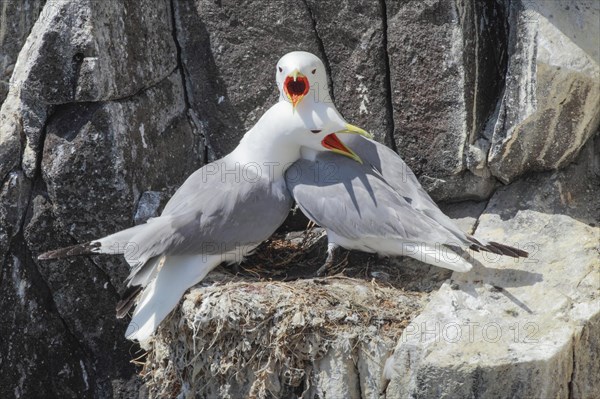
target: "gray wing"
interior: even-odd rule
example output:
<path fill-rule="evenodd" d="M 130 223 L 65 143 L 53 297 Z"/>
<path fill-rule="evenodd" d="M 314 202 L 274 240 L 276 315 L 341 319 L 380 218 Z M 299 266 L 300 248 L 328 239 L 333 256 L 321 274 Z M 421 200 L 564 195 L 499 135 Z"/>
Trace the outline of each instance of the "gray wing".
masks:
<path fill-rule="evenodd" d="M 465 242 L 466 238 L 461 231 L 458 235 L 453 231 L 448 229 L 433 218 L 413 205 L 418 201 L 424 201 L 413 193 L 419 193 L 420 186 L 404 188 L 400 193 L 376 170 L 366 162 L 362 165 L 348 158 L 330 153 L 320 153 L 315 162 L 304 160 L 297 161 L 286 173 L 286 184 L 299 206 L 308 217 L 318 224 L 344 237 L 357 240 L 363 237 L 394 237 L 404 240 L 422 242 Z M 358 147 L 353 147 L 357 153 Z M 414 199 L 408 196 L 413 195 Z"/>
<path fill-rule="evenodd" d="M 218 172 L 226 160 L 220 160 L 206 166 L 192 174 L 184 183 L 167 204 L 161 216 L 148 221 L 147 226 L 134 236 L 131 241 L 135 243 L 135 250 L 127 255 L 128 261 L 137 257 L 137 265 L 157 255 L 217 254 L 257 245 L 269 237 L 284 222 L 293 200 L 283 184 L 272 184 L 266 176 L 250 180 L 244 178 L 238 174 L 225 174 Z"/>
<path fill-rule="evenodd" d="M 343 135 L 345 144 L 358 154 L 365 163 L 371 165 L 396 192 L 410 202 L 412 207 L 433 219 L 457 236 L 465 237 L 465 235 L 455 223 L 447 215 L 442 212 L 436 204 L 422 187 L 416 176 L 413 172 L 398 154 L 386 146 L 375 141 L 356 135 Z"/>

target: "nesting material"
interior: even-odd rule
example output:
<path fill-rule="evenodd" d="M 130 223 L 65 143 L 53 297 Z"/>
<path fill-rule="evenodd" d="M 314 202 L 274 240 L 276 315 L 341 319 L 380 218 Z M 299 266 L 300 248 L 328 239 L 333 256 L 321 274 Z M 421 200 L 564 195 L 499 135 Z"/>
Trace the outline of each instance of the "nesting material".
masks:
<path fill-rule="evenodd" d="M 382 367 L 380 355 L 393 349 L 403 329 L 420 308 L 419 294 L 399 292 L 393 288 L 355 279 L 330 277 L 316 280 L 301 280 L 293 282 L 232 282 L 227 284 L 194 289 L 187 295 L 180 309 L 161 329 L 156 340 L 151 345 L 145 371 L 150 389 L 155 397 L 230 397 L 289 397 L 285 392 L 297 394 L 316 390 L 335 374 L 349 367 L 356 368 L 353 373 L 358 374 L 359 360 L 374 362 L 367 367 Z M 374 346 L 376 353 L 374 359 L 366 359 Z M 336 362 L 341 363 L 337 371 L 327 365 Z M 373 389 L 378 385 L 378 381 L 372 381 Z"/>
<path fill-rule="evenodd" d="M 359 271 L 350 264 L 346 264 L 346 276 L 356 270 L 356 278 L 339 275 L 323 278 L 308 278 L 291 281 L 266 281 L 261 268 L 250 263 L 251 273 L 244 276 L 216 273 L 204 285 L 194 288 L 186 295 L 182 304 L 160 328 L 155 339 L 147 344 L 148 351 L 142 374 L 146 381 L 151 397 L 169 398 L 216 397 L 228 398 L 327 397 L 333 392 L 348 397 L 376 397 L 382 385 L 383 367 L 406 325 L 421 310 L 428 295 L 426 291 L 405 289 L 393 284 L 395 279 L 403 279 L 406 275 L 386 272 L 383 260 L 367 257 Z M 287 268 L 296 269 L 304 266 L 302 257 L 295 255 L 294 262 L 285 262 L 287 252 L 294 255 L 306 241 L 275 239 L 260 249 L 257 259 L 264 261 L 271 255 Z M 289 275 L 281 270 L 270 270 L 271 275 Z M 398 266 L 391 266 L 389 270 L 398 270 Z"/>

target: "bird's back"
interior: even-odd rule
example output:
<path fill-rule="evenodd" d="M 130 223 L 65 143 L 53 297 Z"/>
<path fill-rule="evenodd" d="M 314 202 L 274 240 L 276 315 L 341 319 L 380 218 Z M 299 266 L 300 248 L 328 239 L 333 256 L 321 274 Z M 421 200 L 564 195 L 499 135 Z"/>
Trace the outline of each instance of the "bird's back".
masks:
<path fill-rule="evenodd" d="M 304 213 L 315 222 L 341 237 L 352 240 L 363 240 L 368 237 L 380 237 L 393 238 L 401 241 L 464 244 L 467 240 L 464 234 L 452 224 L 450 229 L 445 226 L 447 216 L 442 213 L 424 191 L 410 170 L 398 156 L 391 157 L 386 154 L 387 147 L 369 140 L 347 144 L 365 161 L 362 165 L 352 160 L 335 154 L 323 152 L 317 155 L 315 161 L 301 160 L 295 163 L 286 174 L 288 188 Z"/>
<path fill-rule="evenodd" d="M 245 246 L 255 246 L 269 237 L 283 222 L 289 211 L 292 201 L 283 181 L 271 181 L 266 173 L 256 174 L 256 169 L 247 170 L 241 165 L 233 163 L 226 157 L 203 167 L 192 174 L 177 191 L 166 205 L 160 217 L 148 221 L 148 229 L 134 237 L 139 246 L 139 254 L 147 259 L 158 254 L 175 255 L 204 254 L 208 255 L 232 251 Z"/>
<path fill-rule="evenodd" d="M 421 185 L 415 174 L 399 155 L 388 147 L 378 142 L 354 135 L 351 135 L 344 140 L 361 158 L 367 164 L 371 165 L 385 180 L 388 185 L 401 196 L 408 200 L 413 208 L 434 220 L 448 230 L 454 235 L 466 241 L 466 237 L 463 231 L 455 224 L 453 220 L 443 213 L 437 205 Z"/>

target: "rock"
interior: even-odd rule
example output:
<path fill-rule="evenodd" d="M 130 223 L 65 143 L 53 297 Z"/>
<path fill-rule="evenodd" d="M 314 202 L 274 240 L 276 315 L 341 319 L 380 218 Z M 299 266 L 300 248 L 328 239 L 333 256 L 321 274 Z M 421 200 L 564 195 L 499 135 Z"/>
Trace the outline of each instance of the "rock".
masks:
<path fill-rule="evenodd" d="M 278 98 L 275 80 L 275 66 L 278 59 L 287 52 L 294 50 L 305 50 L 320 54 L 309 11 L 302 0 L 270 2 L 264 2 L 260 4 L 201 0 L 174 0 L 175 15 L 177 22 L 178 41 L 181 48 L 181 57 L 185 72 L 191 106 L 198 114 L 201 126 L 217 156 L 222 156 L 233 150 L 243 135 Z"/>
<path fill-rule="evenodd" d="M 479 218 L 487 206 L 487 201 L 482 201 L 478 202 L 472 201 L 463 201 L 463 202 L 444 204 L 439 204 L 442 211 L 451 218 L 453 219 L 456 224 L 460 227 L 462 231 L 472 234 L 477 224 Z"/>
<path fill-rule="evenodd" d="M 342 6 L 338 3 L 312 0 L 307 2 L 325 65 L 331 77 L 332 98 L 338 109 L 347 120 L 371 132 L 377 140 L 391 145 L 393 141 L 393 125 L 388 83 L 389 78 L 386 42 L 383 2 L 348 2 Z"/>
<path fill-rule="evenodd" d="M 18 398 L 39 397 L 76 397 L 89 398 L 102 395 L 96 388 L 96 378 L 84 349 L 80 344 L 77 337 L 71 333 L 54 309 L 49 290 L 27 253 L 21 239 L 4 258 L 0 281 L 0 294 L 2 298 L 0 333 L 3 337 L 0 343 L 0 363 L 3 367 L 0 376 L 0 392 L 5 396 Z M 102 374 L 112 373 L 110 370 L 103 370 Z"/>
<path fill-rule="evenodd" d="M 180 311 L 175 313 L 159 330 L 157 338 L 149 343 L 146 367 L 150 397 L 279 397 L 296 397 L 349 398 L 372 397 L 379 392 L 382 364 L 378 361 L 393 348 L 395 337 L 414 312 L 420 308 L 419 295 L 359 280 L 331 278 L 290 282 L 258 282 L 240 281 L 195 288 L 187 294 Z"/>
<path fill-rule="evenodd" d="M 20 118 L 19 105 L 19 101 L 5 101 L 0 109 L 0 180 L 4 181 L 10 171 L 19 165 L 22 150 L 21 139 L 22 126 Z"/>
<path fill-rule="evenodd" d="M 18 55 L 41 11 L 44 4 L 44 0 L 22 0 L 18 1 L 7 1 L 3 2 L 0 12 L 0 24 L 2 32 L 0 35 L 0 105 L 4 100 L 9 90 L 9 83 L 15 64 Z"/>
<path fill-rule="evenodd" d="M 154 87 L 133 98 L 113 102 L 67 105 L 57 110 L 48 126 L 41 172 L 47 185 L 49 197 L 54 204 L 56 216 L 78 241 L 86 241 L 128 227 L 135 212 L 136 201 L 142 188 L 177 188 L 197 166 L 197 143 L 185 115 L 186 106 L 183 100 L 183 89 L 179 73 L 173 73 L 170 77 Z M 82 192 L 76 182 L 86 178 L 86 190 Z"/>
<path fill-rule="evenodd" d="M 15 171 L 10 173 L 3 186 L 0 190 L 0 224 L 3 228 L 8 229 L 8 237 L 13 238 L 19 232 L 29 205 L 31 186 L 31 182 L 25 177 L 23 173 L 19 171 Z"/>
<path fill-rule="evenodd" d="M 114 314 L 115 305 L 118 298 L 117 288 L 121 281 L 116 278 L 127 274 L 127 268 L 120 264 L 119 275 L 110 263 L 87 257 L 51 262 L 33 262 L 30 250 L 37 254 L 40 245 L 53 248 L 76 243 L 54 215 L 52 203 L 39 195 L 32 200 L 33 214 L 25 230 L 23 241 L 29 248 L 17 253 L 16 258 L 29 265 L 30 273 L 22 281 L 38 288 L 29 292 L 26 297 L 28 302 L 43 301 L 45 310 L 41 320 L 23 321 L 21 327 L 29 333 L 23 336 L 13 336 L 9 341 L 9 346 L 22 347 L 22 352 L 29 353 L 41 342 L 45 342 L 44 329 L 40 327 L 57 320 L 65 337 L 54 344 L 49 344 L 57 354 L 56 361 L 61 367 L 49 367 L 57 374 L 64 370 L 65 377 L 74 380 L 54 388 L 54 396 L 95 397 L 106 397 L 111 395 L 114 383 L 121 379 L 128 380 L 135 370 L 127 357 L 132 346 L 122 338 L 127 325 L 127 320 L 116 320 Z M 23 394 L 24 397 L 53 396 L 47 392 Z M 25 379 L 33 378 L 32 373 L 24 372 Z M 52 381 L 58 379 L 52 376 L 45 379 Z M 37 328 L 29 323 L 39 323 Z M 3 386 L 11 386 L 7 380 Z"/>
<path fill-rule="evenodd" d="M 36 192 L 47 189 L 42 195 L 37 194 L 31 204 L 31 219 L 26 222 L 25 234 L 26 252 L 19 253 L 17 260 L 29 263 L 44 284 L 45 299 L 51 305 L 42 323 L 58 318 L 74 342 L 59 341 L 57 350 L 68 350 L 72 346 L 82 348 L 82 352 L 63 357 L 70 370 L 85 368 L 85 374 L 74 374 L 73 378 L 87 379 L 89 385 L 83 384 L 70 396 L 87 397 L 104 397 L 121 386 L 120 379 L 128 380 L 134 371 L 129 362 L 129 345 L 123 336 L 128 321 L 115 319 L 114 308 L 118 296 L 117 292 L 129 270 L 122 259 L 73 259 L 57 262 L 32 263 L 30 251 L 37 254 L 44 250 L 86 241 L 132 225 L 138 192 L 158 187 L 173 191 L 198 163 L 197 138 L 192 132 L 185 112 L 180 75 L 175 73 L 154 87 L 126 100 L 66 105 L 57 108 L 48 124 L 42 163 L 43 187 L 39 179 L 36 184 Z M 11 345 L 33 348 L 27 339 L 39 339 L 35 332 L 25 339 L 11 338 Z M 76 383 L 69 383 L 69 387 L 75 390 Z"/>
<path fill-rule="evenodd" d="M 19 56 L 10 84 L 20 87 L 26 97 L 49 104 L 62 104 L 70 102 L 109 100 L 127 97 L 166 78 L 177 66 L 176 49 L 171 33 L 170 7 L 164 2 L 157 4 L 151 0 L 116 2 L 60 0 L 46 2 L 43 10 Z"/>
<path fill-rule="evenodd" d="M 437 201 L 455 202 L 460 201 L 467 201 L 471 200 L 476 201 L 484 199 L 490 196 L 499 185 L 495 179 L 491 178 L 482 178 L 473 174 L 468 171 L 464 171 L 454 176 L 450 176 L 442 178 L 435 178 L 425 175 L 420 176 L 420 181 L 424 189 Z"/>
<path fill-rule="evenodd" d="M 155 217 L 159 215 L 159 210 L 163 197 L 160 192 L 152 191 L 145 191 L 141 196 L 138 202 L 134 217 L 134 222 L 137 226 L 137 224 L 145 223 L 149 218 Z"/>
<path fill-rule="evenodd" d="M 502 90 L 504 71 L 506 67 L 505 45 L 504 7 L 497 2 L 471 3 L 443 0 L 432 0 L 423 2 L 387 2 L 388 50 L 391 76 L 390 80 L 394 122 L 394 138 L 399 152 L 416 174 L 429 180 L 434 200 L 484 199 L 490 195 L 495 185 L 495 179 L 481 174 L 473 175 L 466 167 L 464 156 L 470 146 L 480 138 L 486 121 L 496 108 L 496 99 Z"/>
<path fill-rule="evenodd" d="M 128 270 L 122 259 L 81 258 L 57 262 L 39 262 L 33 259 L 42 251 L 89 240 L 132 225 L 137 200 L 142 192 L 162 190 L 169 196 L 188 175 L 201 164 L 204 143 L 192 126 L 177 60 L 170 6 L 168 2 L 105 2 L 47 1 L 16 62 L 8 95 L 0 111 L 0 258 L 3 266 L 0 278 L 0 295 L 3 299 L 0 318 L 10 322 L 0 324 L 0 363 L 4 367 L 0 377 L 0 397 L 129 397 L 136 384 L 130 359 L 131 345 L 123 337 L 127 322 L 113 317 L 119 289 Z M 2 10 L 13 10 L 11 1 Z"/>
<path fill-rule="evenodd" d="M 174 43 L 170 31 L 169 9 L 166 4 L 156 7 L 152 1 L 116 3 L 108 2 L 62 0 L 47 2 L 19 55 L 10 82 L 11 90 L 0 112 L 0 119 L 3 123 L 0 133 L 0 155 L 12 155 L 16 150 L 16 140 L 24 135 L 26 139 L 22 166 L 27 176 L 32 178 L 35 172 L 36 158 L 41 146 L 41 140 L 50 105 L 62 104 L 73 102 L 108 100 L 130 96 L 165 79 L 177 66 Z M 110 27 L 127 12 L 131 13 L 126 24 L 120 24 L 118 30 Z M 0 176 L 5 175 L 4 171 L 14 164 L 0 164 Z"/>
<path fill-rule="evenodd" d="M 570 163 L 577 155 L 580 149 L 598 128 L 600 121 L 600 59 L 597 43 L 591 44 L 590 37 L 600 37 L 600 5 L 593 1 L 517 1 L 509 10 L 509 59 L 506 80 L 506 86 L 491 139 L 489 166 L 493 174 L 506 183 L 527 172 L 558 169 Z"/>
<path fill-rule="evenodd" d="M 550 176 L 540 175 L 526 179 L 496 193 L 478 220 L 476 236 L 518 246 L 531 252 L 529 258 L 516 260 L 483 253 L 474 254 L 477 265 L 471 272 L 464 274 L 455 273 L 432 298 L 422 313 L 417 316 L 404 331 L 389 363 L 388 376 L 391 380 L 387 390 L 388 397 L 468 397 L 491 398 L 532 397 L 565 397 L 590 398 L 599 390 L 597 339 L 600 335 L 600 299 L 598 289 L 600 282 L 599 231 L 600 213 L 596 199 L 600 188 L 600 173 L 591 166 L 597 164 L 598 154 L 591 142 L 575 164 Z"/>

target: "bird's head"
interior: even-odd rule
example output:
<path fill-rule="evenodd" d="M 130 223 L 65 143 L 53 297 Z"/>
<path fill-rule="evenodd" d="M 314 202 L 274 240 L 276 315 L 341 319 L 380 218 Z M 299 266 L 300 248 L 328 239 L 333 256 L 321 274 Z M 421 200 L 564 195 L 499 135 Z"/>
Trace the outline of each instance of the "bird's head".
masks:
<path fill-rule="evenodd" d="M 326 71 L 323 62 L 317 57 L 311 53 L 300 51 L 294 51 L 283 56 L 278 62 L 276 68 L 276 78 L 281 100 L 290 102 L 294 108 L 307 96 L 312 96 L 315 101 L 323 101 L 329 97 L 329 92 Z"/>
<path fill-rule="evenodd" d="M 279 148 L 307 148 L 317 152 L 325 151 L 329 151 L 346 156 L 362 164 L 362 161 L 358 155 L 341 141 L 338 135 L 343 134 L 357 134 L 371 139 L 372 135 L 360 128 L 348 123 L 333 109 L 329 110 L 323 119 L 317 118 L 311 121 L 311 126 L 307 125 L 300 115 L 296 114 L 291 115 L 289 111 L 291 107 L 289 103 L 284 102 L 280 102 L 268 111 L 271 116 L 269 125 L 275 136 L 276 146 L 285 146 Z"/>
<path fill-rule="evenodd" d="M 362 159 L 351 149 L 347 146 L 339 139 L 338 134 L 358 134 L 369 138 L 373 138 L 370 134 L 362 129 L 350 124 L 346 123 L 343 128 L 336 127 L 334 128 L 316 129 L 310 130 L 310 135 L 305 134 L 306 139 L 303 146 L 318 151 L 330 151 L 350 158 L 361 164 L 363 163 Z"/>

